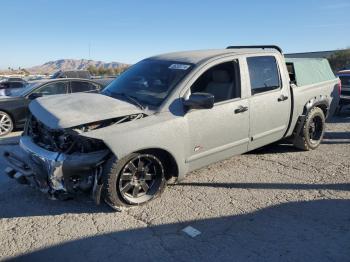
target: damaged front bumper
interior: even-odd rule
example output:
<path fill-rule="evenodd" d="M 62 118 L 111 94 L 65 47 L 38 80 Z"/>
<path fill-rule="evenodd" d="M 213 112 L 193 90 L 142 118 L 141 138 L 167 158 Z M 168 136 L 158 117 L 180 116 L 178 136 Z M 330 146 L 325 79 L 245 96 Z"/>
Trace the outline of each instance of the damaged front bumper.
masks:
<path fill-rule="evenodd" d="M 20 153 L 5 152 L 4 154 L 9 166 L 4 170 L 11 178 L 15 178 L 18 182 L 37 186 L 43 192 L 49 193 L 51 197 L 63 199 L 69 198 L 78 192 L 92 190 L 93 197 L 96 203 L 100 203 L 100 198 L 102 187 L 101 177 L 102 173 L 102 166 L 106 159 L 109 153 L 108 149 L 101 150 L 89 153 L 80 153 L 66 154 L 58 152 L 53 152 L 42 148 L 35 144 L 29 136 L 22 136 L 20 140 Z"/>

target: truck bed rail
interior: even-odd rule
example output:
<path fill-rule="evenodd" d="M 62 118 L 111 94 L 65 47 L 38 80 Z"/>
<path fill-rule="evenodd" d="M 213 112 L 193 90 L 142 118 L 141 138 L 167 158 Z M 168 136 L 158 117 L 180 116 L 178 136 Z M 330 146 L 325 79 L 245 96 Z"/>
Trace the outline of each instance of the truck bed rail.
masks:
<path fill-rule="evenodd" d="M 274 49 L 276 50 L 282 54 L 283 54 L 283 52 L 281 48 L 279 46 L 275 45 L 251 45 L 247 46 L 228 46 L 226 49 L 256 49 L 258 48 L 263 49 Z"/>

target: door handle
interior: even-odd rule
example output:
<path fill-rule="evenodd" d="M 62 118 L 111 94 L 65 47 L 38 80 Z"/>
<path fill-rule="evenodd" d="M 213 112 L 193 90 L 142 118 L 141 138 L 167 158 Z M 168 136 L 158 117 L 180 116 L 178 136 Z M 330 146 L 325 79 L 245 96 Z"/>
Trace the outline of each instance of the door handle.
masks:
<path fill-rule="evenodd" d="M 282 94 L 278 99 L 278 102 L 280 102 L 284 101 L 288 99 L 288 96 L 286 96 Z"/>
<path fill-rule="evenodd" d="M 238 108 L 234 110 L 235 114 L 242 113 L 246 111 L 248 111 L 248 107 L 246 106 L 239 106 Z"/>

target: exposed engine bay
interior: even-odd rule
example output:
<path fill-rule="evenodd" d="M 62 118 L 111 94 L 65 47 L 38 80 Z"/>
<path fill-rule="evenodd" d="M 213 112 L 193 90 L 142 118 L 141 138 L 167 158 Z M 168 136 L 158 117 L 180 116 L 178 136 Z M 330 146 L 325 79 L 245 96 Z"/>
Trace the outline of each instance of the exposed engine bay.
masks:
<path fill-rule="evenodd" d="M 67 129 L 51 129 L 49 128 L 39 121 L 32 115 L 28 119 L 27 125 L 24 133 L 32 138 L 34 143 L 47 150 L 55 152 L 60 152 L 69 155 L 75 153 L 89 153 L 103 149 L 105 146 L 101 140 L 90 139 L 80 135 L 80 134 L 101 128 L 116 124 L 119 124 L 143 118 L 146 114 L 138 114 L 121 117 L 90 123 Z"/>
<path fill-rule="evenodd" d="M 41 191 L 49 193 L 52 198 L 65 199 L 71 198 L 78 193 L 92 191 L 92 196 L 96 203 L 100 203 L 100 198 L 102 187 L 102 179 L 103 167 L 106 161 L 112 156 L 111 152 L 102 140 L 88 138 L 80 134 L 109 126 L 137 120 L 147 115 L 140 113 L 96 122 L 65 129 L 51 129 L 38 120 L 35 116 L 31 115 L 28 119 L 20 144 L 23 154 L 19 155 L 15 155 L 10 152 L 6 152 L 5 156 L 10 164 L 6 171 L 9 176 L 13 177 L 21 183 L 37 186 Z"/>

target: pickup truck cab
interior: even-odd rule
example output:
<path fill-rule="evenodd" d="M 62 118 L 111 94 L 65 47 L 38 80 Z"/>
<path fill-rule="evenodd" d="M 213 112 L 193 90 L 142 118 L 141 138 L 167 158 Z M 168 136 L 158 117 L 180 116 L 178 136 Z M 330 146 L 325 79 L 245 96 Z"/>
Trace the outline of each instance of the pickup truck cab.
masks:
<path fill-rule="evenodd" d="M 280 48 L 275 46 L 249 46 L 245 47 L 230 47 L 226 49 L 182 52 L 159 55 L 141 61 L 130 68 L 105 88 L 102 94 L 82 94 L 63 95 L 36 99 L 29 106 L 31 114 L 20 142 L 22 156 L 6 151 L 5 156 L 9 164 L 7 174 L 23 183 L 30 183 L 58 198 L 67 198 L 81 191 L 91 191 L 97 204 L 102 198 L 114 208 L 143 204 L 159 195 L 165 187 L 166 181 L 171 178 L 181 179 L 189 172 L 237 154 L 241 154 L 285 138 L 290 138 L 296 147 L 306 150 L 318 148 L 324 134 L 325 120 L 332 110 L 332 105 L 339 97 L 338 89 L 339 81 L 332 72 L 327 61 L 321 60 L 291 60 L 286 62 Z"/>

